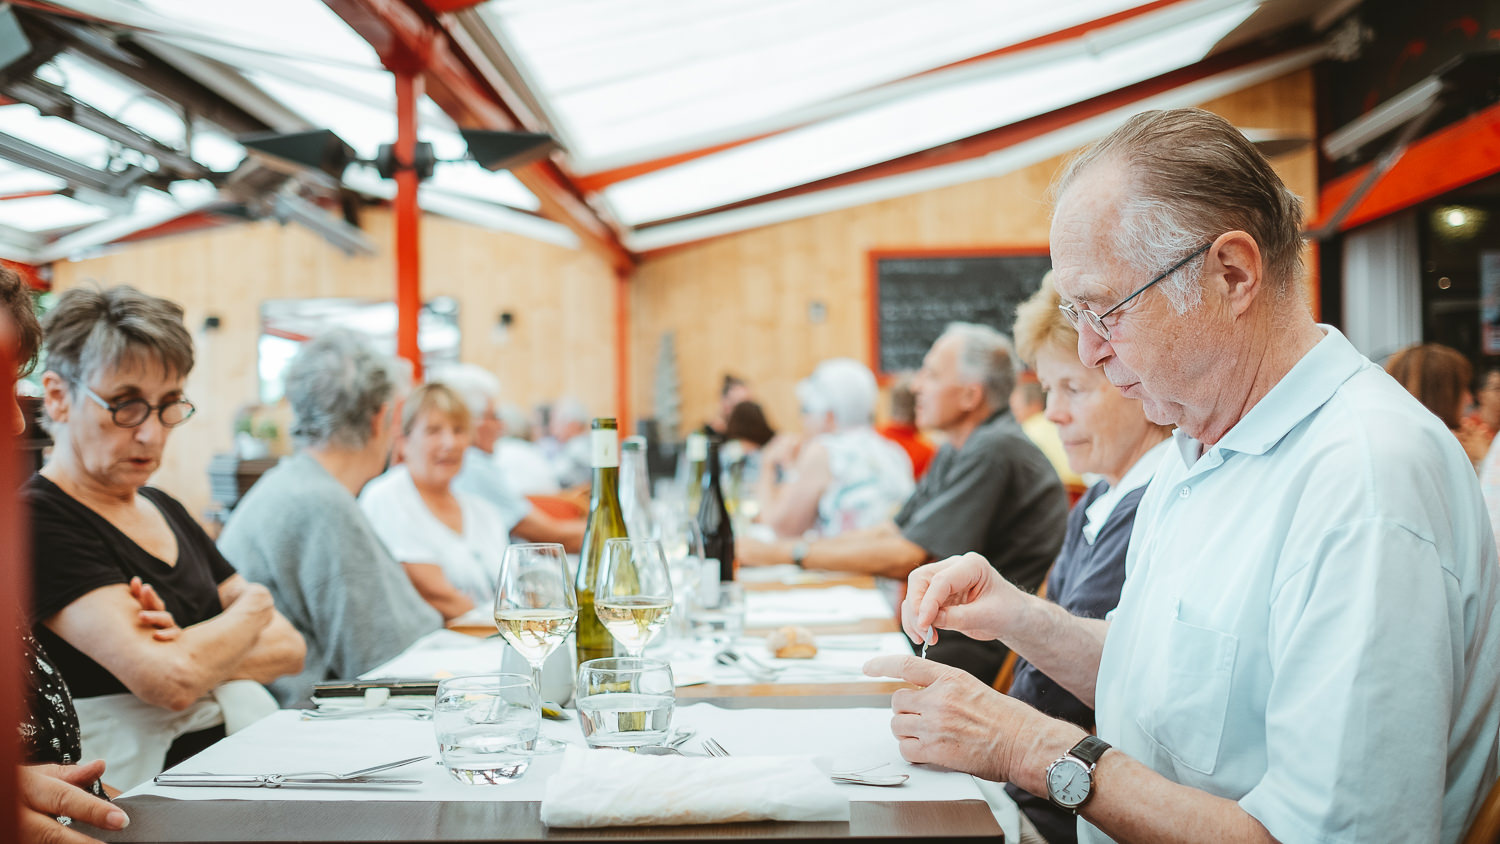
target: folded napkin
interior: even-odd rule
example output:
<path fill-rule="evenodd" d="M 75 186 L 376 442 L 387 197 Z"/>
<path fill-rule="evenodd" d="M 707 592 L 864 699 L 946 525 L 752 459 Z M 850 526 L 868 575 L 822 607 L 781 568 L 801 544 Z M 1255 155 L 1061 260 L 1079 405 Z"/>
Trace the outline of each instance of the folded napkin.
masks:
<path fill-rule="evenodd" d="M 541 820 L 550 827 L 588 828 L 634 825 L 681 825 L 769 820 L 796 821 L 848 821 L 850 816 L 848 798 L 836 788 L 810 757 L 707 757 L 641 756 L 624 751 L 568 749 L 557 772 L 549 779 L 541 807 Z"/>

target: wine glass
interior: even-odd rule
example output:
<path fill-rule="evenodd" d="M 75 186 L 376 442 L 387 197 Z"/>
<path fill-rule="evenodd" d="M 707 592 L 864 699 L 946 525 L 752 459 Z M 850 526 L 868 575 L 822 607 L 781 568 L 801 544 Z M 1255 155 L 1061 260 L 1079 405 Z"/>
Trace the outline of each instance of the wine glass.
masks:
<path fill-rule="evenodd" d="M 537 696 L 541 698 L 543 664 L 574 629 L 578 612 L 576 595 L 567 570 L 565 553 L 562 545 L 554 543 L 511 544 L 505 548 L 494 607 L 495 622 L 503 638 L 529 662 Z M 534 750 L 542 753 L 559 752 L 565 744 L 538 736 Z"/>
<path fill-rule="evenodd" d="M 595 584 L 595 611 L 604 626 L 632 657 L 639 657 L 647 644 L 665 624 L 673 605 L 672 585 L 661 544 L 658 540 L 636 540 L 625 537 L 606 540 Z"/>

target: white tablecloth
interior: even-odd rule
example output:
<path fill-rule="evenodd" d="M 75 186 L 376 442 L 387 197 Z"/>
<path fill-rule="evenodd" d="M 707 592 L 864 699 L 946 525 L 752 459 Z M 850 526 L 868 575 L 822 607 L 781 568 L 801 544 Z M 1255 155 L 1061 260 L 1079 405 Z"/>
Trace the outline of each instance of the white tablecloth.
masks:
<path fill-rule="evenodd" d="M 746 627 L 775 627 L 785 625 L 805 625 L 814 629 L 820 625 L 847 624 L 872 619 L 895 619 L 895 608 L 878 590 L 844 585 L 818 589 L 795 589 L 771 591 L 750 591 L 746 593 Z"/>
<path fill-rule="evenodd" d="M 260 774 L 308 770 L 349 771 L 413 755 L 432 754 L 432 759 L 389 772 L 391 778 L 421 780 L 418 786 L 347 786 L 263 788 L 166 788 L 147 782 L 127 792 L 126 796 L 149 795 L 188 800 L 540 801 L 547 781 L 560 764 L 561 755 L 538 756 L 522 779 L 500 786 L 469 786 L 454 781 L 439 764 L 432 723 L 424 721 L 384 719 L 302 720 L 296 711 L 282 711 L 218 743 L 172 770 L 179 773 Z M 697 753 L 699 739 L 712 736 L 734 754 L 768 756 L 813 754 L 827 759 L 834 769 L 860 767 L 877 762 L 890 763 L 873 774 L 911 774 L 911 779 L 899 789 L 840 785 L 852 801 L 934 801 L 984 798 L 972 778 L 966 774 L 905 763 L 889 730 L 890 710 L 881 708 L 728 710 L 701 703 L 678 707 L 672 725 L 697 729 L 697 736 L 683 749 Z M 584 744 L 577 720 L 566 722 L 543 721 L 543 734 L 577 745 Z"/>

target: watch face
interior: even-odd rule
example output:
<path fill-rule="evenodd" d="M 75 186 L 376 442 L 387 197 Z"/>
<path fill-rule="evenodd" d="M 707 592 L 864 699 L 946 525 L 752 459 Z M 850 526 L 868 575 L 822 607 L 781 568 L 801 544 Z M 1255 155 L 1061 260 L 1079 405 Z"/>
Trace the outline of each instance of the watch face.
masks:
<path fill-rule="evenodd" d="M 1070 757 L 1064 757 L 1049 767 L 1046 776 L 1046 781 L 1050 797 L 1056 803 L 1066 808 L 1074 808 L 1086 801 L 1091 789 L 1091 777 L 1087 768 L 1083 763 Z"/>

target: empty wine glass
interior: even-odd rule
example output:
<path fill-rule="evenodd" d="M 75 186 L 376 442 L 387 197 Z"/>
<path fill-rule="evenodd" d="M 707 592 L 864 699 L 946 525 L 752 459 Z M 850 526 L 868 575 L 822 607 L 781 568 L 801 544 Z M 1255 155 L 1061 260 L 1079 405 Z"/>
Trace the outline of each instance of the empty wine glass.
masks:
<path fill-rule="evenodd" d="M 631 656 L 639 657 L 648 643 L 663 626 L 670 614 L 673 604 L 672 584 L 660 541 L 616 538 L 606 541 L 595 585 L 595 610 L 602 623 Z"/>
<path fill-rule="evenodd" d="M 541 697 L 543 664 L 574 629 L 578 612 L 577 600 L 571 579 L 568 575 L 564 547 L 556 543 L 512 544 L 505 549 L 494 607 L 495 622 L 505 640 L 529 662 L 537 696 Z M 534 750 L 545 753 L 561 751 L 566 745 L 538 736 Z"/>

